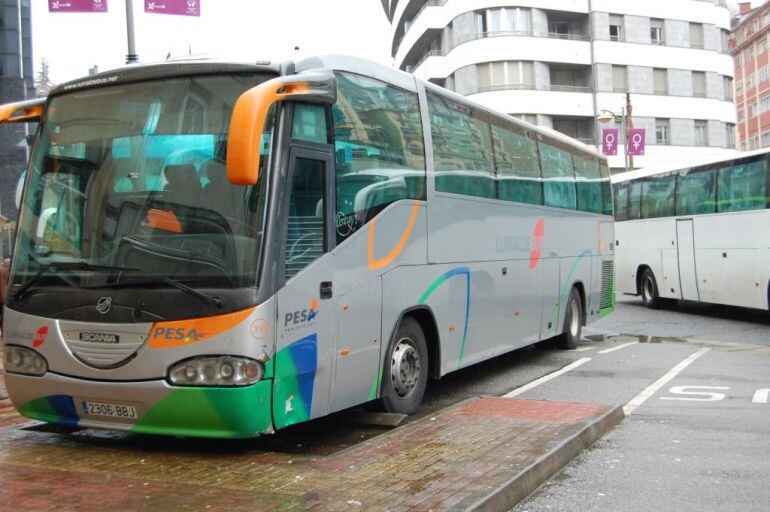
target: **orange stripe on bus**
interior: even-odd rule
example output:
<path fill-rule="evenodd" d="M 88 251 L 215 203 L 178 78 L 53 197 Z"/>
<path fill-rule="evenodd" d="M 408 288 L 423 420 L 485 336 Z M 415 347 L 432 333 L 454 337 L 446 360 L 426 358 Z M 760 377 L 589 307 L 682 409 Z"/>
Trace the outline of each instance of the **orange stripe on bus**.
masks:
<path fill-rule="evenodd" d="M 246 319 L 253 312 L 255 307 L 240 311 L 216 316 L 165 322 L 157 322 L 152 325 L 149 336 L 149 349 L 160 349 L 177 348 L 207 341 L 211 338 L 231 329 Z"/>
<path fill-rule="evenodd" d="M 408 224 L 399 241 L 396 245 L 384 258 L 374 259 L 374 243 L 376 222 L 376 218 L 371 221 L 370 225 L 368 243 L 368 258 L 370 271 L 382 268 L 388 265 L 394 261 L 402 251 L 412 232 L 419 208 L 419 202 L 415 200 L 409 219 Z"/>

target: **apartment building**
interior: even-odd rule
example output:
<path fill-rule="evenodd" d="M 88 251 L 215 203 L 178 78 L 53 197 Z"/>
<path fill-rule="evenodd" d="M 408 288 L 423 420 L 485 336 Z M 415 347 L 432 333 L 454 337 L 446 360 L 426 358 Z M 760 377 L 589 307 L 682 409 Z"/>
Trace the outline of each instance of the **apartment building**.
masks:
<path fill-rule="evenodd" d="M 538 125 L 548 127 L 595 146 L 603 128 L 612 125 L 596 121 L 599 114 L 610 112 L 620 118 L 625 111 L 626 93 L 630 94 L 633 127 L 646 129 L 646 155 L 633 160 L 633 167 L 681 165 L 721 157 L 735 149 L 736 110 L 733 95 L 733 67 L 729 46 L 730 13 L 722 0 L 453 0 L 381 0 L 391 24 L 392 50 L 395 66 L 489 106 Z M 609 160 L 615 172 L 624 169 L 625 163 L 622 152 Z"/>
<path fill-rule="evenodd" d="M 750 2 L 739 3 L 739 13 L 732 19 L 732 31 L 730 39 L 731 53 L 734 59 L 735 87 L 735 99 L 737 111 L 737 123 L 738 145 L 741 150 L 752 150 L 770 146 L 770 82 L 768 75 L 770 52 L 768 48 L 770 35 L 770 2 L 753 9 Z"/>

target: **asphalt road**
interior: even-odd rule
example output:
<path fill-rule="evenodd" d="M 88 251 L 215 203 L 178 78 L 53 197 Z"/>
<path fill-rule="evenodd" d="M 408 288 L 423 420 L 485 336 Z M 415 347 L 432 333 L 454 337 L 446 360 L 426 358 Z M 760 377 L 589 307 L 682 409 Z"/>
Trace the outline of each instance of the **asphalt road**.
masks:
<path fill-rule="evenodd" d="M 648 311 L 631 300 L 622 300 L 615 315 L 594 325 L 600 331 L 634 333 L 638 336 L 605 337 L 588 335 L 591 340 L 607 340 L 603 346 L 591 341 L 580 354 L 590 361 L 521 395 L 525 398 L 626 404 L 626 419 L 614 430 L 513 510 L 517 511 L 701 511 L 706 510 L 767 511 L 770 495 L 766 477 L 770 472 L 770 447 L 766 441 L 770 426 L 770 345 L 767 314 L 719 307 L 680 303 L 664 311 Z M 716 341 L 693 341 L 693 337 Z"/>
<path fill-rule="evenodd" d="M 608 317 L 590 326 L 594 329 L 615 333 L 626 333 L 665 337 L 770 345 L 770 313 L 763 311 L 683 301 L 676 301 L 659 310 L 651 310 L 644 307 L 640 298 L 632 296 L 619 296 L 616 311 Z"/>

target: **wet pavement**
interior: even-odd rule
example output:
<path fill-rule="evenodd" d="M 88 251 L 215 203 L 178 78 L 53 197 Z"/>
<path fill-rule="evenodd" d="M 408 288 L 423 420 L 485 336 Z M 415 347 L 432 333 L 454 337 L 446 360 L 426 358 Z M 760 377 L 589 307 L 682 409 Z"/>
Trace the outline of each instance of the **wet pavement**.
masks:
<path fill-rule="evenodd" d="M 301 428 L 250 441 L 219 441 L 153 437 L 84 429 L 63 429 L 23 420 L 5 406 L 0 427 L 0 504 L 10 504 L 15 512 L 49 510 L 107 511 L 120 510 L 206 510 L 210 511 L 305 510 L 467 510 L 501 491 L 517 476 L 527 475 L 526 490 L 519 500 L 623 417 L 617 415 L 590 439 L 577 439 L 582 432 L 613 412 L 611 407 L 598 404 L 575 404 L 489 397 L 469 400 L 376 437 L 332 420 L 311 422 Z M 559 462 L 549 460 L 544 468 L 543 457 L 559 451 L 570 441 L 579 443 Z M 368 439 L 346 448 L 353 432 Z M 310 447 L 294 441 L 321 438 Z M 295 445 L 290 452 L 270 449 Z M 525 473 L 535 467 L 538 474 Z"/>

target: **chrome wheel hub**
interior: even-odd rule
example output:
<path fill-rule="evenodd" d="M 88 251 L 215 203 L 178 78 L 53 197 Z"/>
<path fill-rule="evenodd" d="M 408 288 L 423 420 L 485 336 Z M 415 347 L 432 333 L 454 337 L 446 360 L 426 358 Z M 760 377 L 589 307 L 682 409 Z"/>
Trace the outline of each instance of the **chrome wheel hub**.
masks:
<path fill-rule="evenodd" d="M 407 398 L 412 394 L 417 386 L 420 377 L 421 367 L 420 357 L 415 344 L 410 338 L 402 338 L 396 343 L 391 356 L 391 378 L 394 389 L 400 398 Z"/>

